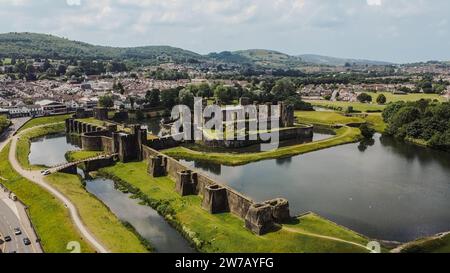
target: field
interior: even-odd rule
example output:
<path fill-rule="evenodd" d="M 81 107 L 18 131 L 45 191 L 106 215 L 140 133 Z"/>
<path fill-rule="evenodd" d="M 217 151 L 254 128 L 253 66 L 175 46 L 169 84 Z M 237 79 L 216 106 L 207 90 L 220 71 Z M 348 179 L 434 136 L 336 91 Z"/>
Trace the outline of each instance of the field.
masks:
<path fill-rule="evenodd" d="M 294 113 L 298 122 L 302 123 L 306 123 L 317 124 L 328 126 L 341 124 L 343 125 L 350 124 L 365 123 L 365 120 L 359 117 L 348 117 L 336 112 L 331 112 L 309 111 L 298 111 Z"/>
<path fill-rule="evenodd" d="M 115 166 L 100 170 L 100 173 L 120 180 L 131 188 L 137 196 L 143 196 L 152 200 L 155 207 L 162 214 L 191 240 L 201 252 L 227 253 L 244 252 L 291 252 L 295 253 L 338 252 L 368 252 L 364 247 L 367 243 L 368 239 L 349 230 L 341 227 L 313 214 L 309 214 L 296 219 L 290 224 L 275 232 L 262 236 L 257 236 L 244 228 L 243 220 L 229 213 L 213 215 L 201 208 L 201 198 L 197 196 L 180 197 L 174 190 L 175 182 L 168 177 L 154 178 L 147 175 L 147 165 L 144 161 L 124 164 L 120 163 Z M 322 236 L 329 236 L 329 239 Z"/>
<path fill-rule="evenodd" d="M 429 94 L 415 93 L 404 95 L 396 95 L 390 92 L 376 92 L 378 93 L 370 92 L 366 92 L 373 97 L 373 103 L 369 104 L 356 102 L 330 101 L 322 100 L 316 100 L 308 101 L 315 106 L 341 111 L 346 111 L 349 106 L 353 107 L 354 111 L 365 112 L 369 112 L 382 111 L 387 105 L 380 105 L 375 102 L 378 95 L 383 93 L 387 99 L 387 104 L 391 102 L 404 101 L 406 102 L 411 101 L 416 101 L 422 99 L 428 99 L 432 100 L 445 101 L 444 97 L 436 94 Z"/>
<path fill-rule="evenodd" d="M 346 111 L 349 106 L 353 107 L 354 111 L 365 112 L 371 111 L 373 112 L 377 111 L 381 111 L 386 107 L 382 105 L 372 104 L 367 104 L 356 102 L 349 102 L 335 101 L 335 102 L 323 100 L 318 100 L 316 101 L 307 101 L 309 102 L 314 106 L 316 106 L 330 109 L 338 111 Z"/>
<path fill-rule="evenodd" d="M 444 97 L 437 94 L 430 94 L 416 93 L 412 93 L 405 95 L 397 95 L 390 92 L 378 92 L 376 93 L 370 92 L 367 93 L 372 96 L 374 102 L 379 94 L 383 94 L 385 95 L 387 99 L 387 103 L 401 101 L 406 101 L 404 102 L 412 101 L 416 101 L 421 99 L 425 99 L 436 100 L 443 102 L 445 100 Z"/>
<path fill-rule="evenodd" d="M 23 201 L 28 207 L 32 222 L 36 229 L 45 252 L 52 253 L 65 253 L 70 251 L 66 249 L 67 244 L 72 241 L 80 242 L 81 246 L 81 251 L 84 253 L 95 251 L 82 238 L 72 223 L 67 208 L 49 193 L 35 184 L 23 178 L 13 170 L 8 159 L 9 145 L 0 152 L 0 176 L 6 179 L 3 184 L 17 195 L 19 199 Z"/>

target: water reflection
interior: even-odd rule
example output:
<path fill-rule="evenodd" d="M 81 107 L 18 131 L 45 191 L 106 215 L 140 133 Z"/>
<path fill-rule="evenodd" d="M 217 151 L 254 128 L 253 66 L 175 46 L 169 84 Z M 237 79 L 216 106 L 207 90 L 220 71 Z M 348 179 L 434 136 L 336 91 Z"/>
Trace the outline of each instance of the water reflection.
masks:
<path fill-rule="evenodd" d="M 106 179 L 95 179 L 93 180 L 88 180 L 86 186 L 87 190 L 105 203 L 118 218 L 130 223 L 136 229 L 139 234 L 148 240 L 158 253 L 190 253 L 194 252 L 185 239 L 174 229 L 154 210 L 147 206 L 139 205 L 137 200 L 129 198 L 129 194 L 125 194 L 115 189 L 113 181 Z"/>
<path fill-rule="evenodd" d="M 31 143 L 30 150 L 29 161 L 31 165 L 38 165 L 50 167 L 63 163 L 67 162 L 65 157 L 66 151 L 72 151 L 79 150 L 79 146 L 72 144 L 73 142 L 68 141 L 64 134 L 54 134 L 52 135 L 46 135 L 48 136 L 33 139 Z"/>
<path fill-rule="evenodd" d="M 376 135 L 374 140 L 361 143 L 345 145 L 293 157 L 289 159 L 268 160 L 237 167 L 222 166 L 220 171 L 211 172 L 206 168 L 197 167 L 210 176 L 228 184 L 237 190 L 246 194 L 258 201 L 262 201 L 276 197 L 285 197 L 289 199 L 291 210 L 294 214 L 313 211 L 343 225 L 374 238 L 390 240 L 407 241 L 436 233 L 450 230 L 450 154 L 421 148 Z M 194 162 L 184 162 L 193 166 Z"/>
<path fill-rule="evenodd" d="M 156 248 L 157 252 L 168 253 L 186 253 L 195 252 L 190 247 L 185 239 L 174 229 L 154 210 L 151 207 L 139 205 L 137 200 L 130 199 L 128 195 L 116 190 L 113 181 L 106 179 L 86 180 L 86 189 L 93 194 L 109 207 L 117 217 L 132 224 L 139 233 L 151 242 L 152 246 Z M 31 143 L 29 159 L 30 163 L 34 165 L 41 165 L 52 166 L 67 162 L 64 155 L 68 151 L 79 150 L 79 138 L 70 136 L 65 136 L 65 134 L 59 134 L 33 139 Z M 78 172 L 83 178 L 85 173 Z"/>

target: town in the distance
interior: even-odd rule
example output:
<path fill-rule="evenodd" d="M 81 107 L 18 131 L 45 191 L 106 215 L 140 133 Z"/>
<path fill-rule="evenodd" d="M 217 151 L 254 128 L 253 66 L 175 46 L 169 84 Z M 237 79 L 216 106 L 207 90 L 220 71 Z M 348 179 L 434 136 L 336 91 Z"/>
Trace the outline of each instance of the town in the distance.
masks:
<path fill-rule="evenodd" d="M 277 51 L 258 49 L 201 54 L 170 46 L 124 47 L 100 46 L 47 34 L 10 32 L 0 36 L 0 253 L 332 253 L 433 253 L 450 251 L 450 121 L 450 61 L 432 61 L 400 64 L 374 60 L 346 59 L 315 55 L 289 55 Z M 175 106 L 185 105 L 194 112 L 194 98 L 203 98 L 202 111 L 215 104 L 222 118 L 212 129 L 203 127 L 212 117 L 202 116 L 191 129 L 201 133 L 202 139 L 178 139 L 173 133 L 173 127 L 183 117 L 170 115 Z M 265 135 L 276 133 L 279 142 L 275 149 L 263 149 Z M 254 107 L 254 117 L 245 111 L 249 105 Z M 279 111 L 269 110 L 275 105 Z"/>

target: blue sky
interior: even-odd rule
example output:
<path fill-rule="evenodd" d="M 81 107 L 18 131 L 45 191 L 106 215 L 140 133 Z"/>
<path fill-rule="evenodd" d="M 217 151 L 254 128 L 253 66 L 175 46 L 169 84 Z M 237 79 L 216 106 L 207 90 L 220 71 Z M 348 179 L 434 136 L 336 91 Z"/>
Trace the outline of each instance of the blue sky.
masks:
<path fill-rule="evenodd" d="M 293 55 L 311 53 L 342 57 L 373 59 L 397 62 L 407 62 L 431 60 L 450 60 L 450 28 L 449 21 L 450 1 L 446 0 L 94 0 L 0 0 L 0 32 L 23 31 L 48 33 L 96 44 L 116 46 L 167 45 L 185 48 L 202 54 L 217 51 L 259 48 L 278 50 Z"/>

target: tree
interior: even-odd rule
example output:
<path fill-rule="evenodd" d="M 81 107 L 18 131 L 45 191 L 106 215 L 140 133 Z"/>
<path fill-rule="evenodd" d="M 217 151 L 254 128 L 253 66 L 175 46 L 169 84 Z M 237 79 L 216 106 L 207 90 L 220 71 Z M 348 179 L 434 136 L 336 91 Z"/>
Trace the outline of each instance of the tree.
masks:
<path fill-rule="evenodd" d="M 194 97 L 193 93 L 186 89 L 184 89 L 179 92 L 179 102 L 181 105 L 185 105 L 192 109 L 194 108 Z"/>
<path fill-rule="evenodd" d="M 134 105 L 136 101 L 135 97 L 131 96 L 129 96 L 128 99 L 130 103 L 131 107 L 131 109 L 134 109 Z"/>
<path fill-rule="evenodd" d="M 169 89 L 167 90 L 161 91 L 161 102 L 166 108 L 171 109 L 177 104 L 179 93 L 180 92 L 178 89 L 174 88 L 173 89 Z"/>
<path fill-rule="evenodd" d="M 314 111 L 313 107 L 310 103 L 306 102 L 303 101 L 300 96 L 292 96 L 288 98 L 284 101 L 284 102 L 293 106 L 295 110 L 302 111 Z"/>
<path fill-rule="evenodd" d="M 380 94 L 377 98 L 376 100 L 378 104 L 382 105 L 386 103 L 387 101 L 387 99 L 385 95 L 384 94 Z"/>
<path fill-rule="evenodd" d="M 362 93 L 357 96 L 357 100 L 362 103 L 365 103 L 372 102 L 372 97 L 366 93 Z"/>
<path fill-rule="evenodd" d="M 26 76 L 25 74 L 27 81 L 35 81 L 37 79 L 36 75 L 36 71 L 33 65 L 29 64 L 26 67 Z"/>
<path fill-rule="evenodd" d="M 296 90 L 295 86 L 290 79 L 286 78 L 284 78 L 277 81 L 271 91 L 271 92 L 277 100 L 284 100 L 291 96 L 295 95 L 296 94 Z"/>
<path fill-rule="evenodd" d="M 65 75 L 67 71 L 67 67 L 65 65 L 61 64 L 59 64 L 57 70 L 56 75 L 59 76 Z"/>
<path fill-rule="evenodd" d="M 120 93 L 121 95 L 125 94 L 125 89 L 122 83 L 120 81 L 118 82 L 114 82 L 113 87 L 113 91 Z"/>
<path fill-rule="evenodd" d="M 159 89 L 151 89 L 153 90 L 149 90 L 146 92 L 145 99 L 146 103 L 148 103 L 151 107 L 155 107 L 159 106 L 161 102 L 160 95 L 161 93 Z"/>
<path fill-rule="evenodd" d="M 98 103 L 100 107 L 103 107 L 110 108 L 114 106 L 114 101 L 111 95 L 106 95 L 99 98 L 99 102 Z"/>
<path fill-rule="evenodd" d="M 362 134 L 365 139 L 369 139 L 373 138 L 374 134 L 375 134 L 375 130 L 371 128 L 366 124 L 362 124 L 360 127 L 361 134 Z"/>
<path fill-rule="evenodd" d="M 136 113 L 136 120 L 140 121 L 144 119 L 145 119 L 144 113 L 140 110 L 137 110 Z"/>
<path fill-rule="evenodd" d="M 233 91 L 231 87 L 222 85 L 219 85 L 215 88 L 214 93 L 214 97 L 222 104 L 229 104 L 232 102 L 233 98 Z"/>
<path fill-rule="evenodd" d="M 211 88 L 209 84 L 207 83 L 201 83 L 199 86 L 198 84 L 196 96 L 204 98 L 209 98 L 213 96 L 213 93 Z"/>

